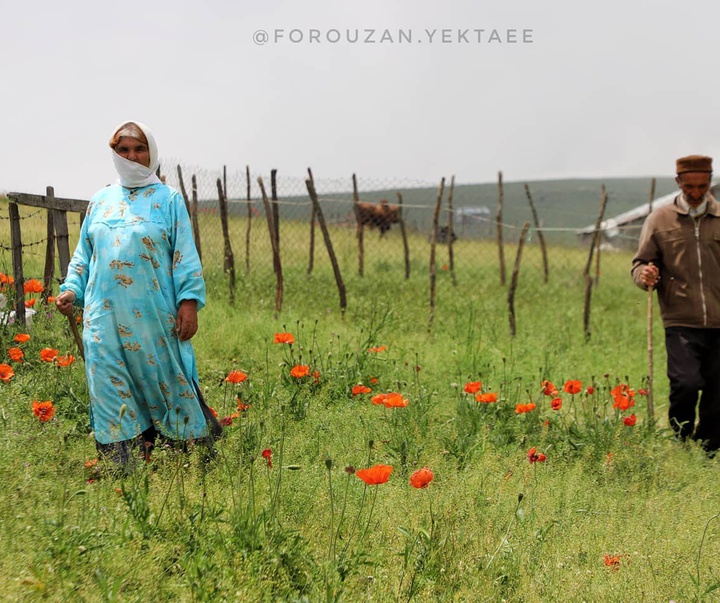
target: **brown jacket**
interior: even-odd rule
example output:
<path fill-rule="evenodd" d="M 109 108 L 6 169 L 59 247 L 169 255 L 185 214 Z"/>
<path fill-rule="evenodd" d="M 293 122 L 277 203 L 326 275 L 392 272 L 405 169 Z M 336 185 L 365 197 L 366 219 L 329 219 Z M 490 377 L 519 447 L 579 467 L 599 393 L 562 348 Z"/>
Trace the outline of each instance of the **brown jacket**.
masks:
<path fill-rule="evenodd" d="M 650 214 L 643 225 L 638 250 L 632 265 L 632 278 L 639 287 L 644 288 L 640 281 L 640 273 L 643 266 L 651 262 L 659 268 L 660 276 L 657 292 L 664 327 L 677 326 L 704 328 L 720 328 L 720 204 L 709 195 L 707 212 L 695 220 L 677 205 L 677 197 L 673 203 L 657 209 Z"/>

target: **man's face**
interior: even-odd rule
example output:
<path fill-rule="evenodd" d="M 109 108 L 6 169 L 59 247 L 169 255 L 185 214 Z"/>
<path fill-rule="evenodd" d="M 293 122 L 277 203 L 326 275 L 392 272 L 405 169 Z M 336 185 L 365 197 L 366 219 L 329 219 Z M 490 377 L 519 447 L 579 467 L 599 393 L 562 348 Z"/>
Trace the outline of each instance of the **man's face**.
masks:
<path fill-rule="evenodd" d="M 701 204 L 710 187 L 712 174 L 705 172 L 688 172 L 677 176 L 676 181 L 679 187 L 685 195 L 687 201 L 693 208 Z"/>

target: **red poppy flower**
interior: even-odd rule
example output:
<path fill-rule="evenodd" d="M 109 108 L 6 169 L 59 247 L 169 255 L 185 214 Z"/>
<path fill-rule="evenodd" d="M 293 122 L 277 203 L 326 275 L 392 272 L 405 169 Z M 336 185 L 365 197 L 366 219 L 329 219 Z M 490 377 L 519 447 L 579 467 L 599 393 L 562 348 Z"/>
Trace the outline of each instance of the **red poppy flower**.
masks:
<path fill-rule="evenodd" d="M 624 411 L 635 405 L 634 398 L 635 392 L 625 384 L 621 384 L 610 390 L 614 400 L 613 407 L 623 411 Z"/>
<path fill-rule="evenodd" d="M 408 399 L 403 399 L 401 394 L 392 392 L 394 393 L 384 393 L 378 394 L 372 397 L 371 400 L 374 405 L 382 405 L 387 408 L 404 407 L 408 406 Z"/>
<path fill-rule="evenodd" d="M 26 295 L 30 293 L 42 293 L 44 289 L 42 283 L 35 279 L 31 278 L 24 282 L 23 286 L 24 292 Z"/>
<path fill-rule="evenodd" d="M 497 402 L 498 398 L 498 394 L 494 392 L 489 392 L 487 393 L 482 393 L 476 394 L 475 398 L 477 402 L 482 403 L 493 403 Z"/>
<path fill-rule="evenodd" d="M 28 334 L 20 333 L 16 335 L 15 336 L 13 340 L 18 343 L 23 343 L 29 341 L 32 337 Z"/>
<path fill-rule="evenodd" d="M 370 376 L 372 377 L 369 377 L 369 382 L 372 384 L 376 384 L 379 382 L 378 378 L 374 377 Z"/>
<path fill-rule="evenodd" d="M 296 365 L 291 369 L 290 374 L 291 376 L 298 379 L 308 376 L 310 373 L 310 369 L 308 365 Z"/>
<path fill-rule="evenodd" d="M 0 380 L 4 381 L 5 383 L 9 383 L 11 379 L 15 374 L 11 366 L 6 364 L 0 364 Z"/>
<path fill-rule="evenodd" d="M 61 355 L 56 356 L 54 360 L 57 366 L 63 367 L 67 367 L 71 365 L 75 362 L 75 357 L 69 354 L 64 356 L 59 356 Z"/>
<path fill-rule="evenodd" d="M 593 386 L 589 386 L 586 388 L 586 392 L 588 395 L 592 395 L 593 394 L 595 390 Z"/>
<path fill-rule="evenodd" d="M 225 379 L 225 381 L 230 383 L 237 384 L 244 382 L 247 378 L 247 375 L 243 372 L 238 370 L 230 371 Z"/>
<path fill-rule="evenodd" d="M 633 426 L 636 424 L 637 418 L 635 414 L 631 414 L 623 419 L 623 423 L 627 426 Z"/>
<path fill-rule="evenodd" d="M 558 392 L 557 388 L 555 387 L 553 383 L 547 380 L 542 381 L 543 394 L 547 396 L 556 396 Z"/>
<path fill-rule="evenodd" d="M 24 304 L 26 308 L 30 308 L 34 306 L 36 302 L 36 299 L 33 298 L 25 301 Z"/>
<path fill-rule="evenodd" d="M 49 348 L 43 348 L 40 352 L 40 356 L 42 361 L 48 362 L 52 362 L 59 353 L 57 349 Z"/>
<path fill-rule="evenodd" d="M 621 559 L 625 555 L 612 555 L 606 554 L 604 557 L 604 564 L 612 569 L 612 571 L 616 571 L 620 568 Z"/>
<path fill-rule="evenodd" d="M 268 448 L 269 449 L 264 449 L 261 453 L 262 458 L 266 459 L 268 469 L 272 467 L 272 450 Z"/>
<path fill-rule="evenodd" d="M 529 403 L 527 404 L 517 404 L 515 410 L 516 414 L 521 414 L 529 412 L 535 409 L 537 404 L 533 403 Z"/>
<path fill-rule="evenodd" d="M 368 387 L 361 384 L 359 384 L 352 387 L 352 395 L 354 396 L 364 394 L 371 393 L 372 389 Z"/>
<path fill-rule="evenodd" d="M 546 462 L 546 456 L 542 453 L 537 453 L 536 448 L 535 446 L 528 450 L 527 457 L 530 463 L 542 462 Z"/>
<path fill-rule="evenodd" d="M 648 391 L 644 389 L 640 388 L 637 393 L 642 396 L 646 396 L 648 395 Z"/>
<path fill-rule="evenodd" d="M 393 466 L 378 464 L 372 467 L 364 469 L 360 469 L 356 471 L 355 475 L 367 484 L 370 485 L 377 485 L 385 483 L 388 481 L 389 477 L 393 470 Z"/>
<path fill-rule="evenodd" d="M 213 416 L 217 418 L 219 416 L 217 412 L 213 407 L 209 406 L 208 407 L 213 415 Z"/>
<path fill-rule="evenodd" d="M 48 296 L 47 301 L 47 302 L 51 304 L 54 303 L 56 298 L 53 296 Z"/>
<path fill-rule="evenodd" d="M 274 338 L 274 344 L 289 344 L 291 345 L 295 343 L 295 338 L 291 333 L 284 332 L 280 333 L 275 333 Z"/>
<path fill-rule="evenodd" d="M 247 404 L 242 401 L 241 399 L 236 397 L 237 405 L 240 412 L 248 410 L 251 406 L 251 404 Z"/>
<path fill-rule="evenodd" d="M 8 355 L 11 360 L 15 362 L 22 362 L 24 356 L 24 352 L 20 348 L 14 347 L 8 348 Z"/>
<path fill-rule="evenodd" d="M 51 401 L 37 402 L 39 401 L 32 401 L 32 410 L 34 415 L 39 418 L 40 422 L 45 422 L 50 421 L 53 417 L 55 413 L 55 407 Z"/>
<path fill-rule="evenodd" d="M 318 384 L 320 380 L 320 374 L 318 370 L 314 370 L 312 374 L 314 384 Z"/>
<path fill-rule="evenodd" d="M 464 392 L 470 394 L 474 394 L 478 393 L 481 389 L 482 385 L 481 381 L 475 381 L 473 382 L 469 382 L 465 384 L 464 388 Z"/>
<path fill-rule="evenodd" d="M 238 413 L 234 413 L 230 415 L 223 417 L 219 419 L 219 423 L 223 426 L 231 426 L 235 418 L 239 418 L 240 414 L 239 411 Z"/>
<path fill-rule="evenodd" d="M 567 393 L 574 395 L 580 393 L 582 386 L 581 381 L 575 380 L 568 380 L 564 385 L 563 390 Z"/>
<path fill-rule="evenodd" d="M 413 473 L 410 478 L 410 484 L 415 488 L 421 489 L 426 488 L 433 479 L 434 475 L 432 471 L 427 467 L 418 470 Z"/>
<path fill-rule="evenodd" d="M 561 409 L 562 407 L 562 399 L 559 397 L 557 397 L 552 400 L 551 405 L 552 409 L 557 411 Z"/>
<path fill-rule="evenodd" d="M 370 353 L 379 353 L 385 351 L 387 349 L 385 345 L 380 345 L 382 346 L 377 346 L 369 348 L 368 351 Z"/>

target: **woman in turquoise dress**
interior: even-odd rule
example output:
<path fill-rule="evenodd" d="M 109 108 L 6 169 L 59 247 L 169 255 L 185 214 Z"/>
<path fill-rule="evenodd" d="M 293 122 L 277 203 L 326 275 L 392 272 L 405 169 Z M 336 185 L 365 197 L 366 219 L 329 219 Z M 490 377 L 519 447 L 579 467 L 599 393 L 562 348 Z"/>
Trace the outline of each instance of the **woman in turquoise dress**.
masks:
<path fill-rule="evenodd" d="M 117 127 L 110 141 L 113 161 L 119 176 L 118 181 L 95 194 L 90 201 L 77 246 L 55 304 L 64 315 L 72 315 L 73 305 L 83 307 L 83 340 L 90 399 L 90 415 L 98 450 L 122 464 L 129 460 L 131 444 L 140 444 L 147 452 L 158 435 L 170 441 L 208 440 L 222 429 L 203 402 L 199 389 L 195 356 L 190 340 L 198 329 L 197 313 L 205 304 L 205 284 L 184 199 L 178 192 L 162 183 L 156 174 L 159 163 L 156 143 L 148 127 L 138 122 L 126 122 Z"/>

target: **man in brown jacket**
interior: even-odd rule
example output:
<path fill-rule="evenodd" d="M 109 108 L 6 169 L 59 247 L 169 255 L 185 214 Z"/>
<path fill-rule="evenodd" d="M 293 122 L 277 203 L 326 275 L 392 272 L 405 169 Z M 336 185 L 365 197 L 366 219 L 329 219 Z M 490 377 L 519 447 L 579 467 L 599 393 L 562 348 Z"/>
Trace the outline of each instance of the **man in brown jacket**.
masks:
<path fill-rule="evenodd" d="M 690 437 L 700 442 L 709 453 L 720 448 L 720 205 L 710 193 L 712 173 L 712 158 L 704 156 L 693 155 L 677 159 L 677 183 L 681 191 L 672 203 L 658 208 L 650 214 L 643 225 L 638 250 L 632 265 L 633 280 L 640 288 L 656 287 L 665 333 L 667 356 L 667 373 L 670 383 L 669 408 L 669 422 L 682 441 Z M 696 427 L 696 406 L 698 418 Z"/>

